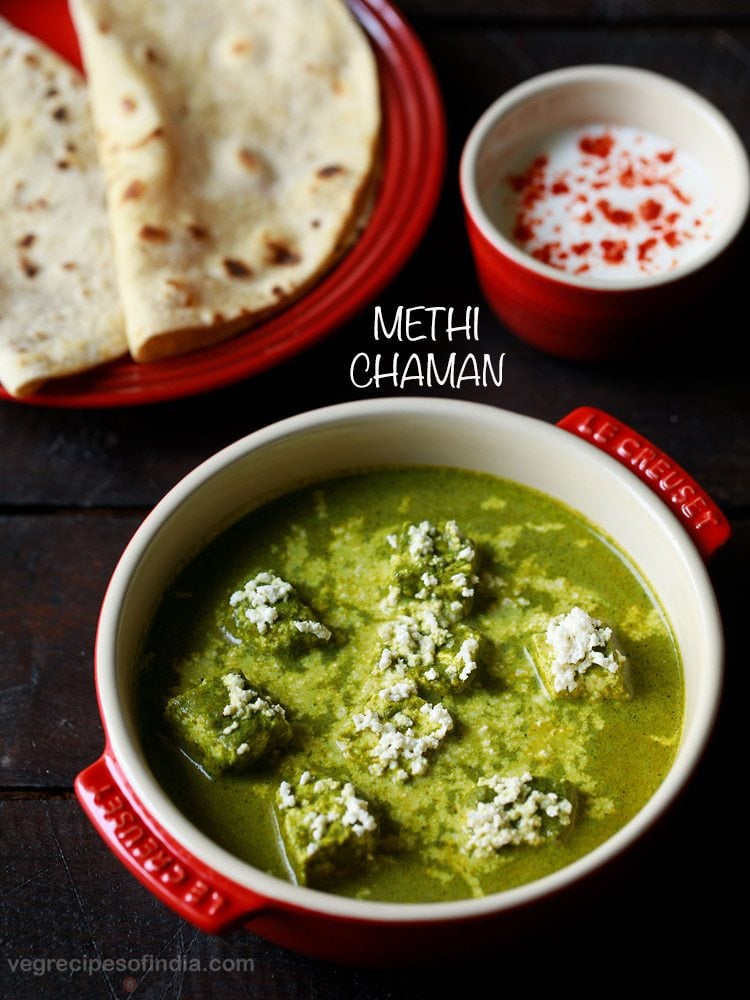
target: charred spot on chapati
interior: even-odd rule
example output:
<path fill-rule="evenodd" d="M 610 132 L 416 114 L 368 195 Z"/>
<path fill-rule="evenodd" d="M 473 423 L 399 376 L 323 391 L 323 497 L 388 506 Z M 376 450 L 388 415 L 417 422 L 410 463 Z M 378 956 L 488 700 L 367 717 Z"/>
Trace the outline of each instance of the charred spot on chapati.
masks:
<path fill-rule="evenodd" d="M 273 239 L 269 237 L 265 237 L 265 242 L 267 249 L 267 262 L 272 265 L 285 266 L 290 266 L 299 263 L 301 259 L 300 255 L 282 239 Z"/>
<path fill-rule="evenodd" d="M 192 237 L 197 240 L 204 240 L 210 238 L 210 233 L 207 227 L 196 224 L 191 224 L 187 226 L 187 230 Z"/>
<path fill-rule="evenodd" d="M 174 294 L 180 305 L 186 308 L 197 306 L 200 302 L 200 296 L 198 290 L 189 282 L 180 278 L 168 278 L 165 283 L 174 290 Z"/>
<path fill-rule="evenodd" d="M 249 278 L 253 276 L 253 271 L 251 267 L 241 260 L 234 258 L 225 258 L 222 262 L 225 270 L 228 276 L 234 278 Z"/>
<path fill-rule="evenodd" d="M 40 266 L 34 262 L 28 257 L 25 255 L 21 255 L 19 259 L 19 264 L 21 269 L 28 278 L 33 278 L 40 272 Z"/>
<path fill-rule="evenodd" d="M 164 136 L 164 128 L 161 126 L 157 126 L 139 141 L 126 148 L 132 150 L 136 150 L 143 147 L 153 140 Z"/>
<path fill-rule="evenodd" d="M 144 224 L 139 231 L 139 235 L 141 239 L 149 242 L 162 243 L 169 240 L 169 231 L 161 227 L 153 226 L 148 224 Z"/>
<path fill-rule="evenodd" d="M 143 181 L 136 179 L 131 182 L 126 188 L 122 196 L 122 201 L 133 200 L 138 199 L 143 196 L 146 190 L 146 185 Z"/>
<path fill-rule="evenodd" d="M 246 147 L 241 147 L 237 153 L 237 157 L 241 165 L 250 172 L 256 172 L 262 168 L 262 159 L 252 150 Z"/>

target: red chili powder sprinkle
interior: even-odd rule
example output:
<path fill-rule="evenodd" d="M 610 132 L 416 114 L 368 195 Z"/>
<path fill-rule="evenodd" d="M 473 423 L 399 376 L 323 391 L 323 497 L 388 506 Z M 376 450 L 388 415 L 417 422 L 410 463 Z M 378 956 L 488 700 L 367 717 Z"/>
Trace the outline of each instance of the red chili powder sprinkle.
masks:
<path fill-rule="evenodd" d="M 552 257 L 559 253 L 560 247 L 560 242 L 552 242 L 543 245 L 533 251 L 533 257 L 543 263 L 549 264 L 553 264 Z"/>
<path fill-rule="evenodd" d="M 663 207 L 661 203 L 652 199 L 648 199 L 639 206 L 639 213 L 641 218 L 645 221 L 652 221 L 657 219 L 661 213 Z"/>
<path fill-rule="evenodd" d="M 676 198 L 685 205 L 691 204 L 691 199 L 687 196 L 675 185 L 670 180 L 666 180 L 663 182 L 668 187 Z"/>
<path fill-rule="evenodd" d="M 524 173 L 516 176 L 509 177 L 508 181 L 514 191 L 520 193 L 526 190 L 533 184 L 538 181 L 546 168 L 549 161 L 547 156 L 542 155 L 535 159 Z"/>
<path fill-rule="evenodd" d="M 533 239 L 534 235 L 534 229 L 526 223 L 521 221 L 517 221 L 513 231 L 513 235 L 514 239 L 521 243 L 526 243 Z"/>
<path fill-rule="evenodd" d="M 582 152 L 604 158 L 607 158 L 612 150 L 615 142 L 614 138 L 607 132 L 599 136 L 583 136 L 579 141 L 579 147 Z"/>
<path fill-rule="evenodd" d="M 642 242 L 638 247 L 638 261 L 648 261 L 650 252 L 656 247 L 658 242 L 656 238 L 650 238 Z"/>
<path fill-rule="evenodd" d="M 635 218 L 632 212 L 621 209 L 614 208 L 608 200 L 604 199 L 599 199 L 596 206 L 608 221 L 616 225 L 621 225 L 630 227 L 635 223 Z"/>
<path fill-rule="evenodd" d="M 603 258 L 606 263 L 612 265 L 616 265 L 623 262 L 627 252 L 628 246 L 627 242 L 623 240 L 619 241 L 603 240 L 599 242 L 603 252 Z"/>
<path fill-rule="evenodd" d="M 673 249 L 694 237 L 690 230 L 699 228 L 705 221 L 697 217 L 678 226 L 682 212 L 668 212 L 669 196 L 688 206 L 692 200 L 675 184 L 680 168 L 670 167 L 677 153 L 675 148 L 648 156 L 638 155 L 633 147 L 621 146 L 611 132 L 584 135 L 577 141 L 581 156 L 577 163 L 550 176 L 550 156 L 543 154 L 536 157 L 522 173 L 507 177 L 507 184 L 518 197 L 512 235 L 517 244 L 536 259 L 551 266 L 565 269 L 565 260 L 578 257 L 579 265 L 570 269 L 576 274 L 586 273 L 597 258 L 610 266 L 623 264 L 631 253 L 636 254 L 642 270 L 648 273 L 660 241 Z M 565 243 L 565 228 L 555 216 L 562 209 L 573 224 L 590 225 L 596 223 L 595 212 L 584 207 L 594 200 L 597 212 L 611 225 L 634 231 L 631 240 L 612 238 L 591 242 Z M 617 207 L 618 191 L 661 188 L 665 197 L 646 196 L 633 208 Z M 540 229 L 552 219 L 553 241 L 542 243 Z M 581 216 L 574 213 L 578 203 L 584 206 Z M 635 136 L 633 143 L 643 142 L 643 136 Z"/>

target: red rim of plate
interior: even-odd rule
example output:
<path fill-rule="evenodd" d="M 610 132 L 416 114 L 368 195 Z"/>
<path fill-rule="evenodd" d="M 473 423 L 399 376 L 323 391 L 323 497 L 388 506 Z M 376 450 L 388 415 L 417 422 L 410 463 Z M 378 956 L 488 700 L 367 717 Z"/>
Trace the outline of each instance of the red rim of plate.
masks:
<path fill-rule="evenodd" d="M 309 292 L 277 316 L 221 344 L 166 361 L 141 366 L 125 358 L 81 374 L 53 380 L 35 394 L 18 402 L 54 407 L 105 407 L 130 406 L 182 398 L 232 384 L 279 364 L 325 338 L 364 307 L 395 276 L 418 245 L 432 217 L 442 185 L 446 151 L 446 130 L 442 99 L 434 72 L 422 45 L 400 13 L 386 0 L 347 0 L 373 45 L 379 67 L 384 127 L 381 152 L 382 174 L 373 214 L 362 236 L 337 266 Z M 0 5 L 0 13 L 25 30 L 37 35 L 72 61 L 79 62 L 75 38 L 64 0 L 53 0 L 32 4 L 8 0 Z M 0 398 L 13 399 L 2 388 Z"/>

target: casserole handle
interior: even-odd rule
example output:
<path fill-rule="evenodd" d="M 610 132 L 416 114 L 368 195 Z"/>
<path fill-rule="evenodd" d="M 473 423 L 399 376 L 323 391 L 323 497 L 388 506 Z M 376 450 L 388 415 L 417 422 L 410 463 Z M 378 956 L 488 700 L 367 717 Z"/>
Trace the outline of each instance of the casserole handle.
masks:
<path fill-rule="evenodd" d="M 149 817 L 129 790 L 111 754 L 106 749 L 104 755 L 76 777 L 75 790 L 80 803 L 96 829 L 112 852 L 155 896 L 192 924 L 207 933 L 220 933 L 266 910 L 268 901 L 220 875 L 192 856 Z"/>
<path fill-rule="evenodd" d="M 611 456 L 637 476 L 672 510 L 685 527 L 703 558 L 707 560 L 731 536 L 731 528 L 726 518 L 717 505 L 695 480 L 663 451 L 621 421 L 594 407 L 579 407 L 558 422 L 558 426 L 582 438 Z"/>

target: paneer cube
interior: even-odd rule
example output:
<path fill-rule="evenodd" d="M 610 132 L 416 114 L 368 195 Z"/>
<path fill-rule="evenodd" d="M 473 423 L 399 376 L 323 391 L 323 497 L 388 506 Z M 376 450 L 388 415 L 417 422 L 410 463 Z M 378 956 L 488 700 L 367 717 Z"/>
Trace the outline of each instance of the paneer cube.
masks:
<path fill-rule="evenodd" d="M 415 607 L 413 615 L 402 615 L 380 627 L 380 636 L 384 643 L 375 672 L 376 682 L 380 673 L 388 671 L 412 680 L 422 692 L 431 696 L 439 696 L 464 689 L 473 679 L 477 671 L 481 645 L 480 636 L 463 624 L 454 625 L 450 630 L 440 627 L 432 611 L 428 608 Z"/>
<path fill-rule="evenodd" d="M 222 676 L 206 680 L 166 702 L 165 716 L 180 747 L 212 776 L 227 772 L 239 773 L 245 771 L 289 742 L 292 732 L 283 707 L 252 687 L 240 671 L 232 671 Z"/>
<path fill-rule="evenodd" d="M 476 675 L 481 654 L 482 642 L 479 634 L 464 626 L 458 625 L 454 627 L 450 642 L 438 650 L 434 666 L 422 672 L 421 683 L 422 689 L 431 696 L 440 696 L 449 692 L 463 691 Z"/>
<path fill-rule="evenodd" d="M 295 786 L 282 781 L 276 796 L 280 827 L 287 858 L 300 884 L 316 887 L 354 873 L 365 866 L 375 851 L 378 835 L 378 826 L 367 802 L 358 797 L 353 786 L 331 778 L 314 778 L 305 771 Z"/>
<path fill-rule="evenodd" d="M 352 728 L 343 744 L 348 755 L 362 761 L 373 775 L 390 775 L 395 781 L 406 781 L 426 772 L 430 757 L 453 728 L 453 718 L 441 703 L 433 704 L 418 696 L 413 682 L 401 680 L 397 674 L 383 679 L 384 687 L 368 699 L 362 711 L 352 717 Z"/>
<path fill-rule="evenodd" d="M 304 650 L 330 640 L 331 632 L 299 597 L 293 585 L 269 571 L 259 573 L 245 583 L 229 597 L 230 619 L 227 629 L 230 633 L 269 652 Z"/>
<path fill-rule="evenodd" d="M 573 816 L 575 798 L 572 788 L 566 783 L 557 784 L 546 778 L 533 778 L 529 771 L 518 775 L 493 775 L 478 781 L 478 803 L 467 812 L 465 850 L 477 857 L 487 857 L 509 846 L 538 846 L 560 833 L 561 828 L 570 824 Z"/>
<path fill-rule="evenodd" d="M 630 696 L 627 659 L 614 643 L 611 629 L 577 606 L 570 611 L 550 619 L 545 633 L 533 636 L 529 641 L 528 648 L 538 674 L 548 694 L 553 698 L 587 698 L 593 700 L 627 700 Z"/>
<path fill-rule="evenodd" d="M 439 618 L 448 623 L 455 622 L 469 613 L 473 601 L 476 578 L 476 552 L 474 544 L 462 534 L 455 521 L 447 521 L 441 531 L 427 520 L 417 524 L 405 524 L 399 533 L 389 536 L 388 540 L 393 551 L 391 557 L 391 600 L 394 606 L 415 601 L 427 601 L 437 608 Z"/>

